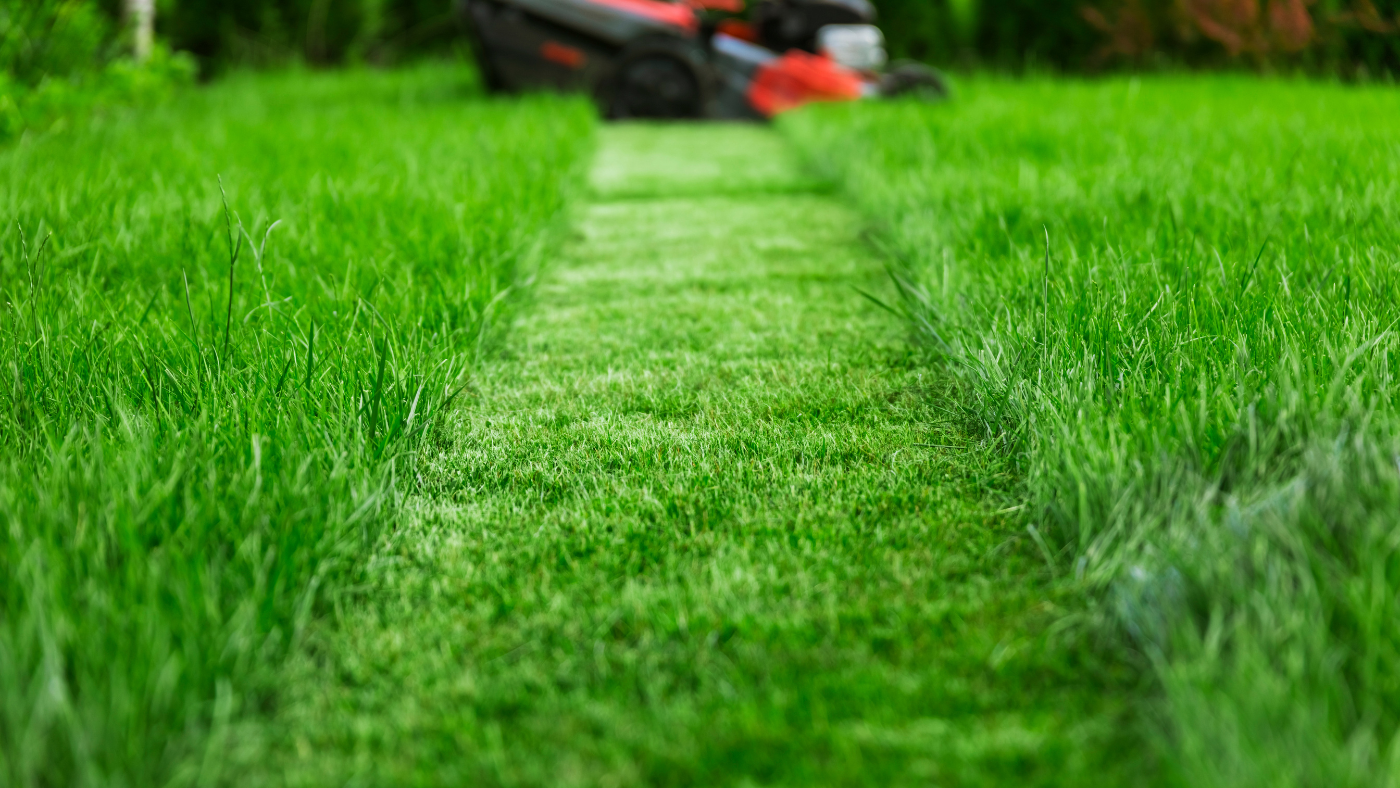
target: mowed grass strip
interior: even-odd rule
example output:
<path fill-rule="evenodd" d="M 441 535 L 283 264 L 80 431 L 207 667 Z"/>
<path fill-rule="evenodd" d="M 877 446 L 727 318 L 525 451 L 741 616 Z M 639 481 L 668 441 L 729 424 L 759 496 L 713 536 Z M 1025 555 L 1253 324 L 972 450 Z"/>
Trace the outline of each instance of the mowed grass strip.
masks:
<path fill-rule="evenodd" d="M 592 111 L 582 103 L 548 99 L 496 104 L 472 97 L 468 71 L 436 65 L 407 73 L 236 77 L 147 112 L 107 113 L 70 128 L 28 137 L 0 152 L 0 700 L 0 783 L 11 786 L 212 784 L 239 781 L 224 766 L 277 703 L 276 670 L 310 621 L 337 602 L 415 477 L 416 451 L 455 396 L 512 287 L 529 273 L 591 144 Z"/>
<path fill-rule="evenodd" d="M 1005 508 L 1014 483 L 1002 455 L 974 445 L 948 421 L 957 404 L 906 344 L 905 327 L 859 295 L 882 287 L 881 261 L 858 239 L 859 220 L 838 202 L 800 189 L 811 182 L 772 131 L 754 127 L 616 126 L 605 129 L 593 176 L 598 195 L 559 262 L 550 266 L 498 357 L 484 367 L 426 469 L 405 517 L 374 551 L 363 595 L 308 628 L 303 655 L 282 677 L 288 689 L 262 773 L 298 785 L 1111 785 L 1143 785 L 1153 774 L 1129 698 L 1131 671 L 1048 629 L 1063 604 L 1039 549 Z"/>
<path fill-rule="evenodd" d="M 1141 652 L 1164 686 L 1168 757 L 1183 785 L 1389 785 L 1400 766 L 1400 408 L 1400 257 L 1400 98 L 1389 88 L 1235 78 L 1153 78 L 1096 82 L 970 80 L 953 104 L 831 107 L 792 118 L 784 127 L 805 151 L 839 177 L 873 222 L 906 281 L 902 304 L 942 367 L 960 382 L 962 423 L 1009 458 L 1027 504 L 1022 522 L 1047 536 L 1061 577 L 1088 593 L 1089 612 L 1114 625 L 1124 649 Z"/>

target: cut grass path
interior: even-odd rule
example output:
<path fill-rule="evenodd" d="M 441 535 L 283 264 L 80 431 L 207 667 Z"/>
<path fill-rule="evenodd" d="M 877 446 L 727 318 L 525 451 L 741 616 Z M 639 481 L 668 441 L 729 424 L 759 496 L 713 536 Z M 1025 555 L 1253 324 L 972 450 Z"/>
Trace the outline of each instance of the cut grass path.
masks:
<path fill-rule="evenodd" d="M 907 346 L 900 322 L 859 297 L 856 288 L 882 291 L 882 264 L 860 240 L 855 216 L 804 175 L 774 132 L 757 127 L 606 127 L 593 172 L 594 200 L 580 212 L 576 234 L 544 276 L 501 351 L 485 365 L 395 532 L 377 551 L 360 595 L 342 601 L 336 617 L 313 626 L 305 655 L 290 672 L 270 739 L 276 757 L 258 761 L 298 784 L 587 785 L 1140 784 L 1148 761 L 1128 705 L 1130 672 L 1047 630 L 1061 615 L 1043 560 L 1014 517 L 999 514 L 1011 485 L 995 457 L 919 444 L 961 444 L 939 407 L 945 397 Z"/>

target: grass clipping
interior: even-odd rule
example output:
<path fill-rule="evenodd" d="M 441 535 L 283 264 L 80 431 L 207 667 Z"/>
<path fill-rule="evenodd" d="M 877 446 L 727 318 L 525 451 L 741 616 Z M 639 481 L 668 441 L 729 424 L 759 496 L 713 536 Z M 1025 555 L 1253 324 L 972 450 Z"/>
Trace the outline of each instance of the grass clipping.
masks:
<path fill-rule="evenodd" d="M 1400 292 L 1400 151 L 1392 133 L 1400 105 L 1392 91 L 1228 78 L 1074 82 L 973 80 L 955 104 L 831 107 L 789 118 L 783 127 L 818 163 L 834 172 L 872 218 L 894 258 L 899 310 L 962 385 L 964 416 L 970 428 L 1017 459 L 1028 502 L 1026 523 L 1065 582 L 1078 583 L 1163 681 L 1173 767 L 1186 785 L 1378 785 L 1400 765 L 1400 684 L 1393 680 L 1400 635 L 1400 339 L 1395 330 Z"/>

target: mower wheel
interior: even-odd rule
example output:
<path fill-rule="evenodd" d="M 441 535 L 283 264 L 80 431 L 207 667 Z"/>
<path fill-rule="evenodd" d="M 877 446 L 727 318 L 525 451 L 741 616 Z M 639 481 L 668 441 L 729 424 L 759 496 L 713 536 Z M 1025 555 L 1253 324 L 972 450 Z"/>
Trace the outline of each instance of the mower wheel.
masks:
<path fill-rule="evenodd" d="M 880 79 L 880 94 L 886 97 L 908 97 L 931 101 L 944 101 L 951 95 L 946 78 L 938 70 L 920 63 L 907 61 L 893 63 L 891 67 Z"/>
<path fill-rule="evenodd" d="M 666 38 L 639 41 L 621 55 L 611 78 L 604 85 L 604 105 L 610 118 L 618 119 L 633 118 L 698 118 L 704 114 L 707 99 L 706 90 L 697 61 L 697 54 L 687 42 Z"/>
<path fill-rule="evenodd" d="M 459 30 L 463 33 L 474 61 L 483 87 L 491 94 L 507 92 L 508 87 L 497 66 L 489 55 L 477 29 L 476 14 L 491 14 L 489 6 L 469 0 L 457 0 L 455 4 L 455 17 Z"/>

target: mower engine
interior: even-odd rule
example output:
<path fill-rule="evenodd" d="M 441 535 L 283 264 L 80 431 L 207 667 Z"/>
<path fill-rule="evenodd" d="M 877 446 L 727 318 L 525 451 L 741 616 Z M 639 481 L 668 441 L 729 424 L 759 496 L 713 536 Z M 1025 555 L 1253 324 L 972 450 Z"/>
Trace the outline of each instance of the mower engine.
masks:
<path fill-rule="evenodd" d="M 932 98 L 944 98 L 947 90 L 938 71 L 910 62 L 887 69 L 882 32 L 874 26 L 875 10 L 868 0 L 760 0 L 745 19 L 743 0 L 692 0 L 683 3 L 660 0 L 459 0 L 459 15 L 471 36 L 481 72 L 489 89 L 506 92 L 546 89 L 589 92 L 610 118 L 703 118 L 762 119 L 814 101 L 841 101 L 913 93 Z"/>

